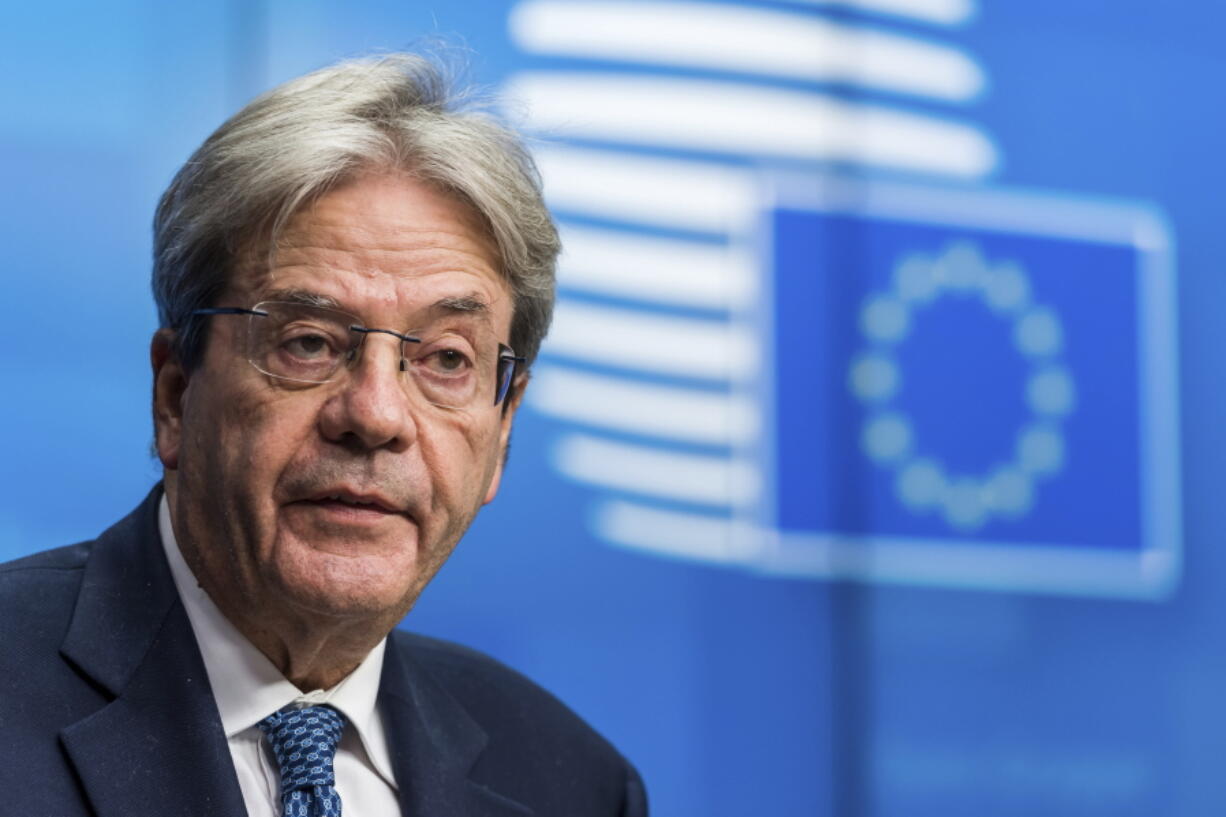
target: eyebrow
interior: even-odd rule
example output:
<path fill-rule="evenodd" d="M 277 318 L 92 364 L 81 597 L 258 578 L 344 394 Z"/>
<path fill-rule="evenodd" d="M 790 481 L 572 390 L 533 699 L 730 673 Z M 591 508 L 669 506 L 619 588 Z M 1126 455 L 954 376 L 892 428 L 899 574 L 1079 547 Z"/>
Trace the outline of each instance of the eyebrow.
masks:
<path fill-rule="evenodd" d="M 263 295 L 262 300 L 285 302 L 301 305 L 335 309 L 344 311 L 344 307 L 335 299 L 311 291 L 298 289 L 276 289 Z"/>
<path fill-rule="evenodd" d="M 445 297 L 437 301 L 429 308 L 429 312 L 439 312 L 484 315 L 488 314 L 489 304 L 474 294 L 462 296 Z"/>

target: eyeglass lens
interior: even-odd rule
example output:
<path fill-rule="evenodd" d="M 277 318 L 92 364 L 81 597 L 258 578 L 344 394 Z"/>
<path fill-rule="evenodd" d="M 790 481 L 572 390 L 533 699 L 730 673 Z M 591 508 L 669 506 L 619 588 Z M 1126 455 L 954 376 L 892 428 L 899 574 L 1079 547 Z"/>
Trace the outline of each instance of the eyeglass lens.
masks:
<path fill-rule="evenodd" d="M 463 408 L 500 401 L 508 391 L 516 362 L 493 340 L 442 328 L 427 328 L 402 334 L 386 330 L 367 330 L 355 316 L 325 307 L 276 302 L 257 303 L 249 320 L 248 353 L 250 362 L 261 372 L 286 381 L 306 384 L 323 383 L 332 380 L 358 355 L 361 345 L 385 334 L 394 336 L 400 346 L 401 366 L 424 399 L 439 406 Z"/>

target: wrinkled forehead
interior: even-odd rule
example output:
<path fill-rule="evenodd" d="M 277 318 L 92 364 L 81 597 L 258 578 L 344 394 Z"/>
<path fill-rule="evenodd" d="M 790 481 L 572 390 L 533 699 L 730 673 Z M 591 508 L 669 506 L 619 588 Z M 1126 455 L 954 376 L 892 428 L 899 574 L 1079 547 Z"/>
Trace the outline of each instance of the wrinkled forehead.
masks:
<path fill-rule="evenodd" d="M 358 317 L 363 325 L 414 327 L 445 321 L 492 325 L 506 332 L 512 309 L 510 289 L 495 243 L 473 208 L 462 200 L 410 177 L 369 175 L 340 186 L 299 211 L 279 235 L 271 252 L 262 258 L 248 253 L 245 268 L 236 271 L 229 288 L 232 296 L 251 303 L 269 300 L 335 309 Z"/>

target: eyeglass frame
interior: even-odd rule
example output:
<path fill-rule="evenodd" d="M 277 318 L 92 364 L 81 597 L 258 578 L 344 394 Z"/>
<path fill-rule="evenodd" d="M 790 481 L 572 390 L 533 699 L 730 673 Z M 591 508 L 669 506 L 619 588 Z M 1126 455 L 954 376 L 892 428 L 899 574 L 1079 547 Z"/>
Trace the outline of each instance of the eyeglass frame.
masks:
<path fill-rule="evenodd" d="M 498 405 L 506 399 L 514 382 L 519 365 L 526 362 L 526 357 L 516 356 L 511 347 L 500 342 L 498 346 L 497 363 L 500 367 L 508 363 L 511 369 L 503 379 L 496 376 L 494 407 Z M 254 308 L 228 307 L 211 307 L 192 310 L 188 317 L 223 315 L 242 315 L 268 317 L 270 313 Z M 389 329 L 368 327 L 358 324 L 349 324 L 348 331 L 360 333 L 364 337 L 369 334 L 380 333 L 392 335 L 404 342 L 421 343 L 420 338 Z M 277 301 L 263 301 L 255 304 L 255 308 L 269 303 L 300 307 L 304 305 L 291 302 Z M 293 380 L 261 370 L 249 357 L 248 362 L 255 368 L 268 376 L 283 380 Z M 342 311 L 324 307 L 316 307 L 352 317 L 356 317 Z M 302 381 L 317 385 L 331 381 L 332 377 L 324 381 Z M 400 363 L 401 371 L 405 371 L 405 362 L 402 356 Z"/>

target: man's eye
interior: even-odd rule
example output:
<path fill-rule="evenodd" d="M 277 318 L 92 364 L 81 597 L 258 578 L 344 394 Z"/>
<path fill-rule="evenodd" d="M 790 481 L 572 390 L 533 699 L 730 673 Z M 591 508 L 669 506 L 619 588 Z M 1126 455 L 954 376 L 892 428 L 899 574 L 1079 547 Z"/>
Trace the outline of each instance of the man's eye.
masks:
<path fill-rule="evenodd" d="M 332 355 L 330 340 L 324 335 L 301 335 L 287 339 L 283 344 L 285 351 L 297 358 L 305 360 L 316 360 Z"/>
<path fill-rule="evenodd" d="M 453 349 L 442 349 L 431 353 L 427 358 L 426 362 L 429 367 L 437 372 L 449 374 L 463 372 L 468 366 L 468 358 L 460 351 Z"/>

